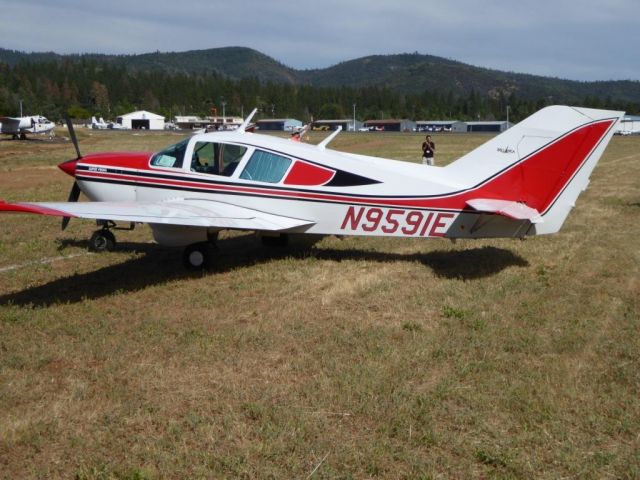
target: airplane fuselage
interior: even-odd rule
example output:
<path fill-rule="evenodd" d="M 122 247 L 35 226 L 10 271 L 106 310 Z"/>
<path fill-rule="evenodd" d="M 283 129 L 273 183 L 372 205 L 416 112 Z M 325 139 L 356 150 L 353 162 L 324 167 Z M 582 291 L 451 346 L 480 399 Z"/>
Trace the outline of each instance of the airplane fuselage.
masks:
<path fill-rule="evenodd" d="M 467 192 L 473 186 L 474 176 L 469 174 L 469 183 L 461 185 L 459 177 L 455 180 L 442 168 L 343 153 L 263 135 L 224 133 L 199 134 L 189 140 L 181 165 L 177 168 L 152 165 L 154 153 L 129 153 L 87 156 L 77 163 L 75 175 L 82 191 L 93 201 L 163 202 L 178 199 L 194 199 L 238 206 L 308 221 L 312 225 L 295 228 L 291 231 L 319 234 L 412 237 L 466 237 L 525 236 L 530 225 L 528 221 L 495 216 L 481 229 L 474 229 L 481 215 L 466 205 L 466 199 L 475 195 Z M 246 149 L 233 174 L 227 176 L 193 171 L 192 164 L 195 149 L 207 141 Z M 260 181 L 242 177 L 248 162 L 259 151 L 284 157 L 292 161 L 278 181 Z M 159 243 L 188 244 L 193 242 L 192 234 L 187 239 L 182 228 L 175 239 L 163 234 L 173 227 L 151 224 Z M 205 230 L 192 233 L 201 237 L 207 235 Z"/>

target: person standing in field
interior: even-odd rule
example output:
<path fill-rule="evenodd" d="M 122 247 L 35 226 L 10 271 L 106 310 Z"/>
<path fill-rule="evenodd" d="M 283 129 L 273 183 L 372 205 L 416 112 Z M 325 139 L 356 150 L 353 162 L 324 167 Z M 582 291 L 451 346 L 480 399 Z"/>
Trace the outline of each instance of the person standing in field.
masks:
<path fill-rule="evenodd" d="M 430 135 L 427 135 L 425 140 L 422 145 L 422 164 L 425 165 L 433 166 L 434 164 L 435 143 L 432 140 Z"/>

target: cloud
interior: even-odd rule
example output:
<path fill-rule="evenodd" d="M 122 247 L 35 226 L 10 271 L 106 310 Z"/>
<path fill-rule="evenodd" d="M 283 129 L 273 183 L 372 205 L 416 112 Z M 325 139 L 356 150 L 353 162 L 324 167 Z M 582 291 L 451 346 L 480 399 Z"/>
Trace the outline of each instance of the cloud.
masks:
<path fill-rule="evenodd" d="M 491 68 L 585 80 L 619 78 L 640 78 L 640 67 L 633 57 L 640 34 L 634 23 L 640 15 L 640 3 L 635 0 L 585 0 L 577 4 L 564 0 L 525 0 L 518 2 L 502 0 L 442 2 L 419 0 L 360 0 L 286 1 L 282 0 L 230 2 L 226 0 L 136 1 L 87 2 L 83 0 L 23 0 L 2 5 L 3 27 L 0 33 L 0 46 L 26 51 L 55 51 L 61 53 L 99 52 L 104 53 L 140 53 L 154 51 L 179 51 L 237 45 L 252 47 L 294 68 L 316 68 L 371 54 L 388 54 L 418 51 Z"/>

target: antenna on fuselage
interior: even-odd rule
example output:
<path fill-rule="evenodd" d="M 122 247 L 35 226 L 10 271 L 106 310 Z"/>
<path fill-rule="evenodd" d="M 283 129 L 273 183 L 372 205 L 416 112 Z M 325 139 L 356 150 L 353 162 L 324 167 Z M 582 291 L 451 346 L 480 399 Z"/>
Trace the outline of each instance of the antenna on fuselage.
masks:
<path fill-rule="evenodd" d="M 327 145 L 342 131 L 342 126 L 338 126 L 336 130 L 330 135 L 321 142 L 317 144 L 317 148 L 324 150 Z"/>
<path fill-rule="evenodd" d="M 251 120 L 257 111 L 259 109 L 255 108 L 254 108 L 238 128 L 237 130 L 241 133 L 244 133 L 249 125 Z"/>

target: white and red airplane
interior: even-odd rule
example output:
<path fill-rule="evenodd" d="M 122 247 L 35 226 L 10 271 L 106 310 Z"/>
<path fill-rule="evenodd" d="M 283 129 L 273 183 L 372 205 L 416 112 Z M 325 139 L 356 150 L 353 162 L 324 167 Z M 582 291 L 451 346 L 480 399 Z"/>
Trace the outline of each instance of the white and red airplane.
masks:
<path fill-rule="evenodd" d="M 183 246 L 185 266 L 196 269 L 208 265 L 211 245 L 221 229 L 251 230 L 281 242 L 290 233 L 462 238 L 523 237 L 558 232 L 582 190 L 587 187 L 590 175 L 611 138 L 623 112 L 553 106 L 540 111 L 443 168 L 328 150 L 327 145 L 340 131 L 334 132 L 317 146 L 244 131 L 255 110 L 238 130 L 194 135 L 157 153 L 103 153 L 81 156 L 72 131 L 78 158 L 63 163 L 58 167 L 76 179 L 68 202 L 34 203 L 0 203 L 0 212 L 25 212 L 64 217 L 63 230 L 70 217 L 97 219 L 102 228 L 93 234 L 89 246 L 94 250 L 111 249 L 116 241 L 111 231 L 118 222 L 149 223 L 156 241 L 165 246 Z M 80 190 L 92 201 L 77 203 Z"/>

